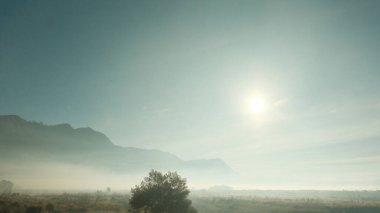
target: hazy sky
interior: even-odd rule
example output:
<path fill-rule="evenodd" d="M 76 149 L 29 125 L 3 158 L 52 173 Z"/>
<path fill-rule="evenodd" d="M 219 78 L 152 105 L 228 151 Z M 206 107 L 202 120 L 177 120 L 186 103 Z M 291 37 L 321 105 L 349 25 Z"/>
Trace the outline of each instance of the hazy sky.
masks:
<path fill-rule="evenodd" d="M 0 114 L 16 114 L 28 120 L 41 121 L 48 124 L 69 123 L 76 127 L 88 126 L 105 133 L 115 144 L 168 151 L 184 159 L 211 158 L 218 157 L 223 159 L 236 171 L 258 184 L 263 180 L 273 185 L 286 183 L 296 185 L 321 186 L 367 187 L 380 188 L 380 28 L 380 1 L 351 1 L 347 0 L 309 1 L 231 1 L 214 0 L 204 1 L 111 1 L 63 0 L 8 1 L 0 0 Z M 264 106 L 261 112 L 250 111 L 250 100 L 257 98 Z"/>

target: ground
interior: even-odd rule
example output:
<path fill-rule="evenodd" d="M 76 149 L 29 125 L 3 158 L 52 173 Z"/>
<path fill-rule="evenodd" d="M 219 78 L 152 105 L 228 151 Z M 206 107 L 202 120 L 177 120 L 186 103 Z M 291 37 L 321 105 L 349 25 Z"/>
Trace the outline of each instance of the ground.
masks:
<path fill-rule="evenodd" d="M 329 212 L 336 213 L 376 213 L 380 212 L 380 199 L 351 199 L 347 198 L 343 199 L 330 199 L 290 198 L 260 197 L 256 196 L 204 196 L 194 195 L 190 198 L 193 202 L 193 206 L 201 213 L 298 213 L 325 213 Z M 62 213 L 71 212 L 79 213 L 83 212 L 110 213 L 124 213 L 128 212 L 128 202 L 130 195 L 122 193 L 113 193 L 97 192 L 95 193 L 75 193 L 53 194 L 44 194 L 32 195 L 15 193 L 8 195 L 0 195 L 0 213 L 22 213 L 26 212 L 30 213 L 41 212 L 58 212 Z"/>

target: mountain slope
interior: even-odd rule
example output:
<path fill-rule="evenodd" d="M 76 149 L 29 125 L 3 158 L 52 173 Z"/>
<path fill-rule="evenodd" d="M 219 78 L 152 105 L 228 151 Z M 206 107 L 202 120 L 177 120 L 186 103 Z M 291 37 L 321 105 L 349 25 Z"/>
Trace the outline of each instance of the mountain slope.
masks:
<path fill-rule="evenodd" d="M 74 129 L 68 124 L 62 124 L 50 126 L 35 122 L 28 122 L 17 116 L 13 115 L 0 116 L 0 160 L 7 161 L 16 160 L 22 162 L 49 162 L 66 163 L 85 166 L 101 170 L 117 173 L 127 174 L 145 172 L 151 169 L 184 171 L 197 172 L 203 174 L 222 174 L 226 175 L 234 173 L 230 168 L 220 159 L 185 161 L 172 154 L 156 150 L 151 150 L 128 147 L 122 147 L 114 145 L 105 135 L 90 128 L 82 128 Z"/>

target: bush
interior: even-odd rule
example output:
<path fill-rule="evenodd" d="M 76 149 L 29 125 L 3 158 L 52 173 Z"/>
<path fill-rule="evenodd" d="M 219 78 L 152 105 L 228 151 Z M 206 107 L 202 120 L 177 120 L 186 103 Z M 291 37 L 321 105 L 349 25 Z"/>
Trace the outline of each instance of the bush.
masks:
<path fill-rule="evenodd" d="M 176 172 L 170 172 L 163 174 L 160 172 L 152 170 L 149 174 L 149 176 L 144 178 L 144 179 L 138 187 L 138 185 L 131 189 L 132 196 L 129 202 L 131 207 L 130 212 L 142 212 L 159 213 L 173 213 L 184 212 L 182 213 L 191 212 L 191 213 L 198 212 L 193 208 L 191 208 L 191 200 L 187 199 L 190 192 L 187 188 L 186 183 L 186 179 L 182 179 Z"/>

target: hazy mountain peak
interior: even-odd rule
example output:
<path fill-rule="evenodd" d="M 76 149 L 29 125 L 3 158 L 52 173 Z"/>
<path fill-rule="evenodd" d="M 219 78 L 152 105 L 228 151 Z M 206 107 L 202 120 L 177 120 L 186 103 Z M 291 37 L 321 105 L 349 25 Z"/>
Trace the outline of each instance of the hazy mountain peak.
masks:
<path fill-rule="evenodd" d="M 73 130 L 72 126 L 71 125 L 66 123 L 61 123 L 63 124 L 59 124 L 52 126 L 58 129 L 65 130 Z"/>
<path fill-rule="evenodd" d="M 16 115 L 0 115 L 0 122 L 25 122 L 25 120 L 20 117 Z"/>
<path fill-rule="evenodd" d="M 7 119 L 11 119 L 24 120 L 22 118 L 17 115 L 0 115 L 0 120 Z"/>

